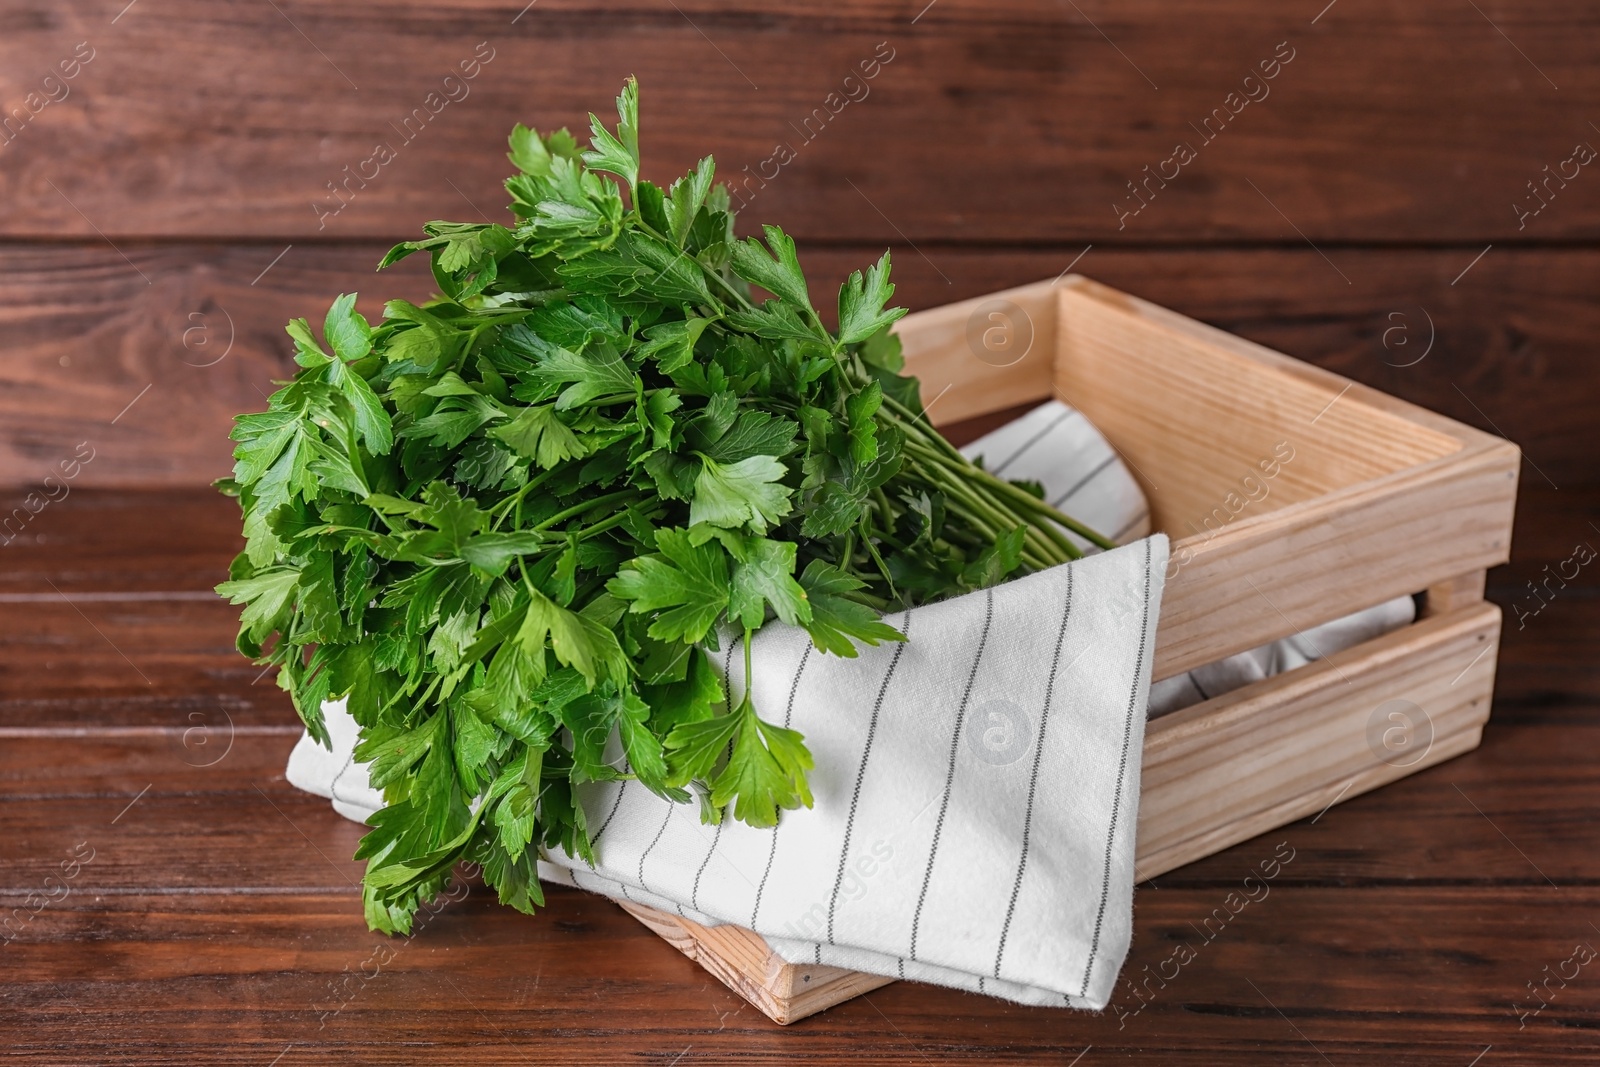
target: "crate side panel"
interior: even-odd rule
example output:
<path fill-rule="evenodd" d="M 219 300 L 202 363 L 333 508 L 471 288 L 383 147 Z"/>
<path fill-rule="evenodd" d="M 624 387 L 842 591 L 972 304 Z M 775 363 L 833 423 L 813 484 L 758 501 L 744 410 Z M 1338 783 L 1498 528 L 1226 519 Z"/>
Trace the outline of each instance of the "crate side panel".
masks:
<path fill-rule="evenodd" d="M 1148 878 L 1319 809 L 1315 802 L 1343 789 L 1347 797 L 1404 776 L 1458 752 L 1489 716 L 1501 616 L 1495 605 L 1481 604 L 1432 618 L 1321 661 L 1151 723 L 1147 735 L 1139 814 L 1138 853 L 1141 875 Z"/>
<path fill-rule="evenodd" d="M 1156 524 L 1174 537 L 1226 525 L 1241 515 L 1261 514 L 1448 455 L 1463 447 L 1459 439 L 1367 402 L 1369 390 L 1332 375 L 1307 376 L 1290 372 L 1279 360 L 1261 360 L 1217 343 L 1216 332 L 1170 312 L 1160 319 L 1144 314 L 1144 302 L 1084 280 L 1060 288 L 1057 382 L 1065 399 L 1083 410 L 1134 467 L 1151 499 Z"/>
<path fill-rule="evenodd" d="M 920 379 L 923 402 L 934 425 L 945 425 L 1032 401 L 1044 401 L 1052 395 L 1056 351 L 1057 285 L 1045 281 L 908 315 L 896 327 L 906 359 L 905 372 Z"/>
<path fill-rule="evenodd" d="M 1321 498 L 1236 522 L 1215 535 L 1194 535 L 1172 543 L 1155 656 L 1154 678 L 1167 677 L 1466 573 L 1498 565 L 1508 560 L 1519 462 L 1515 447 L 1500 441 Z"/>

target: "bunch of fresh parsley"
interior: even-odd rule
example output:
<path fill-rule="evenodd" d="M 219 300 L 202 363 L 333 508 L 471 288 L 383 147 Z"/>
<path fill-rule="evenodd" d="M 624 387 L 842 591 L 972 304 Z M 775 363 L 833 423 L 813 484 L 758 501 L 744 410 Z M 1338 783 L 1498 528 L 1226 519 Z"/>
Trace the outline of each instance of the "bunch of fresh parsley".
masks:
<path fill-rule="evenodd" d="M 511 137 L 513 227 L 435 222 L 381 264 L 426 251 L 442 296 L 422 306 L 392 300 L 375 328 L 341 295 L 328 311 L 320 341 L 303 318 L 288 325 L 300 371 L 271 397 L 267 411 L 237 418 L 234 477 L 218 484 L 240 499 L 247 545 L 218 591 L 243 608 L 238 644 L 243 653 L 273 665 L 311 734 L 327 745 L 321 702 L 344 695 L 362 733 L 356 753 L 387 800 L 361 844 L 366 915 L 374 929 L 408 932 L 416 906 L 441 890 L 458 859 L 476 860 L 504 902 L 528 912 L 542 901 L 534 860 L 541 847 L 594 859 L 579 791 L 585 783 L 629 777 L 676 802 L 698 797 L 702 818 L 774 826 L 781 810 L 811 804 L 803 736 L 761 719 L 747 697 L 730 707 L 705 650 L 742 640 L 747 666 L 751 633 L 772 617 L 806 629 L 818 649 L 843 656 L 902 635 L 879 619 L 884 610 L 971 590 L 1077 556 L 1062 527 L 1106 542 L 1043 504 L 1037 488 L 998 480 L 966 460 L 925 423 L 914 378 L 902 376 L 887 255 L 841 287 L 835 332 L 815 311 L 791 238 L 769 225 L 763 242 L 735 239 L 729 201 L 709 157 L 666 190 L 639 177 L 636 83 L 621 93 L 615 132 L 594 118 L 588 152 L 564 130 L 545 136 L 518 125 Z M 613 737 L 626 759 L 607 761 Z"/>

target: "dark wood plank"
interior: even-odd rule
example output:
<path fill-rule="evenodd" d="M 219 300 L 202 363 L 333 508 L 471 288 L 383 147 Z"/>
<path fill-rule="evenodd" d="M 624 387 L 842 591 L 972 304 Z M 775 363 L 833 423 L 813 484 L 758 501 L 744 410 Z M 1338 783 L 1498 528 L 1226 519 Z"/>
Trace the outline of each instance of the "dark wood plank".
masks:
<path fill-rule="evenodd" d="M 256 727 L 295 721 L 287 694 L 233 647 L 238 609 L 203 591 L 185 599 L 127 600 L 111 595 L 68 596 L 67 603 L 51 592 L 39 600 L 5 606 L 12 620 L 0 628 L 0 727 L 67 728 L 156 725 L 186 729 L 193 725 Z"/>
<path fill-rule="evenodd" d="M 779 9 L 711 0 L 667 6 L 548 0 L 525 12 L 518 0 L 355 6 L 323 0 L 270 4 L 182 2 L 139 6 L 112 22 L 102 5 L 78 2 L 14 16 L 0 45 L 0 63 L 16 73 L 6 107 L 36 107 L 4 151 L 2 231 L 21 236 L 268 235 L 285 239 L 407 234 L 428 218 L 501 209 L 505 136 L 513 122 L 584 126 L 588 111 L 603 112 L 629 72 L 643 80 L 647 174 L 668 179 L 710 151 L 728 174 L 757 173 L 782 143 L 796 154 L 757 195 L 759 214 L 807 237 L 884 240 L 1197 239 L 1336 240 L 1564 238 L 1600 235 L 1600 206 L 1581 175 L 1522 230 L 1511 205 L 1594 133 L 1573 106 L 1600 91 L 1592 50 L 1595 11 L 1580 0 L 1475 7 L 1442 0 L 1407 6 L 1347 0 L 1325 15 L 1245 0 L 1064 5 L 884 0 L 842 8 L 810 2 Z M 1115 204 L 1137 205 L 1127 186 L 1172 157 L 1179 142 L 1197 154 L 1122 230 Z M 395 152 L 321 229 L 314 204 L 383 143 Z M 86 40 L 95 57 L 70 81 L 44 82 Z M 894 59 L 865 84 L 844 81 L 880 44 Z M 444 82 L 482 41 L 491 60 L 468 82 Z M 408 141 L 399 124 L 433 92 L 437 111 Z M 1266 83 L 1243 81 L 1276 54 L 1294 57 Z"/>
<path fill-rule="evenodd" d="M 1557 490 L 1525 478 L 1520 488 L 1511 564 L 1489 572 L 1488 598 L 1501 605 L 1504 615 L 1496 685 L 1495 719 L 1499 721 L 1569 723 L 1584 721 L 1585 709 L 1600 697 L 1600 601 L 1600 490 L 1570 486 Z"/>
<path fill-rule="evenodd" d="M 74 730 L 95 726 L 223 729 L 283 726 L 295 721 L 286 695 L 232 648 L 237 611 L 208 592 L 222 577 L 236 541 L 235 503 L 205 490 L 146 493 L 83 490 L 39 517 L 44 541 L 5 548 L 9 568 L 0 572 L 0 599 L 14 621 L 0 628 L 0 727 Z M 1591 653 L 1600 641 L 1600 604 L 1592 568 L 1583 568 L 1564 589 L 1558 579 L 1542 586 L 1550 600 L 1539 611 L 1527 583 L 1571 572 L 1575 544 L 1600 542 L 1590 523 L 1600 522 L 1600 488 L 1559 489 L 1524 482 L 1510 566 L 1492 572 L 1489 594 L 1506 613 L 1497 684 L 1495 722 L 1576 722 L 1600 697 L 1600 664 Z M 184 552 L 180 560 L 161 550 L 164 543 Z"/>
<path fill-rule="evenodd" d="M 64 248 L 0 249 L 1 273 L 19 285 L 0 300 L 0 315 L 10 343 L 2 369 L 6 431 L 0 435 L 0 482 L 24 488 L 3 501 L 12 524 L 0 536 L 24 540 L 45 531 L 53 498 L 87 485 L 202 485 L 231 472 L 231 445 L 227 439 L 233 413 L 264 409 L 275 380 L 292 374 L 282 327 L 293 316 L 320 320 L 332 295 L 360 288 L 369 294 L 362 310 L 379 317 L 386 298 L 424 299 L 433 289 L 425 264 L 404 263 L 382 279 L 372 278 L 379 248 L 295 248 L 263 275 L 282 247 L 183 245 L 130 250 L 133 267 L 110 249 Z"/>
<path fill-rule="evenodd" d="M 283 781 L 282 767 L 294 739 L 283 736 L 235 738 L 234 752 L 214 768 L 184 768 L 176 754 L 162 766 L 142 766 L 143 775 L 104 769 L 97 779 L 106 789 L 100 793 L 91 781 L 71 795 L 56 797 L 7 796 L 0 804 L 7 825 L 7 861 L 0 877 L 4 892 L 13 897 L 45 882 L 79 842 L 87 842 L 96 855 L 79 879 L 99 893 L 339 892 L 349 894 L 349 906 L 359 919 L 360 903 L 357 887 L 365 864 L 351 859 L 364 827 L 338 816 L 326 799 L 295 791 Z M 159 779 L 166 792 L 153 787 Z"/>
<path fill-rule="evenodd" d="M 4 546 L 0 569 L 0 603 L 18 605 L 73 601 L 88 603 L 85 597 L 127 597 L 130 602 L 182 594 L 196 600 L 226 579 L 230 562 L 243 547 L 238 503 L 205 486 L 161 492 L 74 488 L 33 517 L 23 533 Z"/>
<path fill-rule="evenodd" d="M 1584 970 L 1520 1030 L 1519 1010 L 1538 1006 L 1526 989 L 1596 936 L 1578 918 L 1600 904 L 1594 890 L 1277 888 L 1206 935 L 1196 930 L 1227 898 L 1216 888 L 1141 894 L 1135 944 L 1125 972 L 1142 982 L 1165 966 L 1168 982 L 1119 986 L 1112 1008 L 1100 1015 L 1020 1006 L 913 983 L 898 983 L 785 1029 L 777 1028 L 613 906 L 577 892 L 554 890 L 543 922 L 498 907 L 481 888 L 445 908 L 411 941 L 385 941 L 365 931 L 340 898 L 316 895 L 99 897 L 86 887 L 41 911 L 7 949 L 8 977 L 0 1007 L 14 1061 L 57 1064 L 66 1050 L 76 1062 L 298 1064 L 355 1056 L 372 1063 L 439 1061 L 571 1063 L 890 1062 L 1068 1062 L 1091 1046 L 1095 1058 L 1185 1064 L 1322 1063 L 1465 1065 L 1492 1044 L 1504 1063 L 1592 1063 L 1600 1005 Z M 1182 944 L 1192 956 L 1180 969 L 1171 963 Z"/>
<path fill-rule="evenodd" d="M 1600 833 L 1573 805 L 1574 798 L 1600 794 L 1600 772 L 1577 760 L 1566 764 L 1552 759 L 1555 750 L 1582 746 L 1590 728 L 1567 722 L 1534 725 L 1491 720 L 1479 749 L 1360 797 L 1345 799 L 1319 816 L 1302 820 L 1152 880 L 1151 889 L 1200 885 L 1225 885 L 1245 877 L 1278 842 L 1287 841 L 1296 855 L 1277 880 L 1285 884 L 1362 886 L 1388 884 L 1431 885 L 1481 884 L 1573 887 L 1600 885 L 1600 866 L 1573 854 L 1592 850 Z"/>
<path fill-rule="evenodd" d="M 9 344 L 0 369 L 0 484 L 16 487 L 0 499 L 13 525 L 0 539 L 48 534 L 51 508 L 43 481 L 86 442 L 95 455 L 66 486 L 198 486 L 229 472 L 231 415 L 263 408 L 273 380 L 291 371 L 282 323 L 301 314 L 318 321 L 335 294 L 360 289 L 366 314 L 380 316 L 383 298 L 423 298 L 432 286 L 421 263 L 411 259 L 380 278 L 370 274 L 382 246 L 296 246 L 258 280 L 282 246 L 185 244 L 126 249 L 152 286 L 108 248 L 76 245 L 0 247 L 0 322 Z M 1479 249 L 1327 249 L 1350 285 L 1313 249 L 1116 250 L 1096 247 L 1077 262 L 1076 271 L 1512 439 L 1527 451 L 1524 480 L 1562 486 L 1597 482 L 1589 441 L 1594 427 L 1591 340 L 1600 330 L 1600 249 L 1493 249 L 1456 282 Z M 1082 246 L 1045 251 L 928 248 L 928 259 L 901 245 L 895 259 L 899 303 L 919 309 L 1057 275 L 1083 251 Z M 865 245 L 802 250 L 817 293 L 824 293 L 879 252 Z M 40 511 L 22 523 L 17 507 Z"/>
<path fill-rule="evenodd" d="M 298 796 L 283 778 L 288 755 L 302 730 L 292 715 L 284 722 L 258 726 L 234 726 L 222 715 L 175 716 L 172 723 L 135 726 L 95 725 L 82 727 L 0 726 L 0 802 L 67 798 L 90 802 L 103 797 L 117 810 L 138 796 L 140 805 L 152 797 L 195 797 L 225 793 L 240 794 L 249 800 L 258 788 L 279 800 L 284 796 Z"/>
<path fill-rule="evenodd" d="M 342 861 L 359 832 L 315 798 L 245 793 L 246 767 L 223 794 L 129 795 L 2 801 L 13 863 L 0 902 L 29 911 L 28 890 L 62 891 L 47 879 L 81 840 L 95 850 L 62 899 L 25 920 L 8 946 L 8 979 L 0 1014 L 30 1025 L 12 1054 L 46 1063 L 63 1048 L 94 1062 L 139 1062 L 148 1043 L 187 1062 L 254 1062 L 286 1051 L 325 1053 L 376 1043 L 375 1062 L 404 1062 L 406 1048 L 463 1049 L 498 1058 L 535 1045 L 563 1062 L 615 1062 L 622 1056 L 665 1061 L 692 1048 L 710 1063 L 748 1054 L 872 1061 L 934 1056 L 965 1062 L 1072 1056 L 1091 1044 L 1103 1055 L 1141 1054 L 1180 1064 L 1310 1060 L 1305 1041 L 1340 1061 L 1365 1062 L 1405 1046 L 1406 1063 L 1458 1063 L 1490 1044 L 1542 1063 L 1576 1063 L 1593 1054 L 1596 997 L 1577 980 L 1523 1031 L 1517 1013 L 1536 1006 L 1523 989 L 1591 939 L 1579 917 L 1594 908 L 1594 828 L 1577 798 L 1594 795 L 1593 771 L 1576 765 L 1569 779 L 1549 779 L 1548 752 L 1558 736 L 1578 750 L 1593 744 L 1567 731 L 1529 726 L 1492 735 L 1485 749 L 1141 887 L 1134 946 L 1110 1011 L 1100 1017 L 1023 1008 L 928 987 L 900 984 L 781 1033 L 608 903 L 554 889 L 547 912 L 531 920 L 496 906 L 481 888 L 446 908 L 410 941 L 388 941 L 365 932 L 351 885 L 359 866 Z M 1495 823 L 1476 813 L 1441 822 L 1429 808 L 1429 783 L 1452 772 Z M 1246 882 L 1283 839 L 1296 851 L 1267 889 Z M 1544 883 L 1530 856 L 1560 885 Z"/>
<path fill-rule="evenodd" d="M 1100 1017 L 1041 1011 L 907 983 L 780 1032 L 611 905 L 575 892 L 552 890 L 548 911 L 530 920 L 497 906 L 481 888 L 442 911 L 411 941 L 390 941 L 365 932 L 353 886 L 360 865 L 346 861 L 359 831 L 316 798 L 290 795 L 244 752 L 281 756 L 289 739 L 241 738 L 240 754 L 212 769 L 180 768 L 172 750 L 125 749 L 126 767 L 105 766 L 105 749 L 79 750 L 88 776 L 124 791 L 99 795 L 64 776 L 36 773 L 28 789 L 66 789 L 72 796 L 0 799 L 9 855 L 0 906 L 25 909 L 7 953 L 8 977 L 0 1010 L 9 1030 L 26 1017 L 30 1036 L 12 1054 L 45 1062 L 64 1047 L 93 1062 L 139 1062 L 148 1043 L 185 1062 L 251 1062 L 294 1046 L 334 1052 L 376 1042 L 378 1062 L 400 1062 L 418 1044 L 497 1057 L 534 1045 L 565 1062 L 608 1062 L 697 1051 L 712 1062 L 742 1054 L 901 1060 L 913 1055 L 968 1061 L 1074 1055 L 1093 1044 L 1104 1055 L 1139 1053 L 1173 1063 L 1245 1063 L 1259 1056 L 1310 1060 L 1304 1041 L 1341 1062 L 1391 1054 L 1403 1041 L 1407 1063 L 1459 1063 L 1489 1044 L 1549 1064 L 1592 1057 L 1598 999 L 1576 979 L 1523 1031 L 1514 1005 L 1533 1007 L 1524 987 L 1592 939 L 1580 917 L 1595 908 L 1595 828 L 1582 798 L 1595 795 L 1594 769 L 1578 760 L 1552 776 L 1551 748 L 1591 749 L 1588 732 L 1529 725 L 1492 731 L 1485 749 L 1173 873 L 1138 890 L 1135 943 L 1110 1011 Z M 33 913 L 30 890 L 61 896 L 60 863 L 93 849 L 61 899 Z M 39 737 L 21 741 L 17 768 L 65 762 Z M 1295 851 L 1262 893 L 1261 870 L 1282 840 Z M 140 797 L 134 771 L 163 782 Z"/>

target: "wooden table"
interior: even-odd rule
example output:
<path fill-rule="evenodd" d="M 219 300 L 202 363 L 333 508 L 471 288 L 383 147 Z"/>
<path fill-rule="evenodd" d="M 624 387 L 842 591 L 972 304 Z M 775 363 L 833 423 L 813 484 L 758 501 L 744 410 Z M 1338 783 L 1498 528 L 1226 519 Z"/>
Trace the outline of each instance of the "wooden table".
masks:
<path fill-rule="evenodd" d="M 501 908 L 481 886 L 442 908 L 408 941 L 368 932 L 358 905 L 357 827 L 286 783 L 281 772 L 299 730 L 287 698 L 232 649 L 235 611 L 208 593 L 236 547 L 234 504 L 205 493 L 77 492 L 46 510 L 0 559 L 0 904 L 18 920 L 0 954 L 0 1044 L 17 1063 L 303 1064 L 322 1063 L 699 1063 L 758 1057 L 777 1062 L 1071 1062 L 1424 1064 L 1585 1063 L 1600 1053 L 1600 967 L 1579 965 L 1600 940 L 1599 723 L 1600 601 L 1586 572 L 1521 629 L 1509 614 L 1494 715 L 1481 750 L 1137 887 L 1134 943 L 1111 1009 L 1101 1015 L 1024 1007 L 932 987 L 899 982 L 784 1030 L 773 1024 L 606 900 L 558 888 L 535 919 Z M 1491 595 L 1507 605 L 1542 568 L 1571 555 L 1570 531 L 1600 516 L 1600 492 L 1524 485 L 1513 565 L 1491 574 Z M 1224 901 L 1285 841 L 1294 854 L 1262 897 L 1231 915 Z M 1528 988 L 1549 981 L 1543 1011 Z"/>

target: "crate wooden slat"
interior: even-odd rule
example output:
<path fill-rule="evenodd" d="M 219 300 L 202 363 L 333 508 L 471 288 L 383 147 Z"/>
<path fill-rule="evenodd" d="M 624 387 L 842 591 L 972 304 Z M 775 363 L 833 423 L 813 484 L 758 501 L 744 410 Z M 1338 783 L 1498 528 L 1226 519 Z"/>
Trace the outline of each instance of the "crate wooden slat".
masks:
<path fill-rule="evenodd" d="M 1489 710 L 1500 626 L 1499 608 L 1484 602 L 1430 618 L 1328 658 L 1149 722 L 1145 743 L 1136 858 L 1139 876 L 1150 878 L 1326 808 L 1334 799 L 1346 799 L 1476 747 Z M 1374 750 L 1373 712 L 1391 701 L 1407 701 L 1425 710 L 1430 731 L 1412 742 L 1419 751 L 1402 746 L 1380 757 Z M 1389 729 L 1388 720 L 1380 718 L 1377 733 Z"/>
<path fill-rule="evenodd" d="M 709 927 L 635 902 L 619 901 L 621 907 L 781 1025 L 792 1022 L 890 983 L 893 978 L 815 964 L 790 964 L 772 951 L 757 933 L 732 925 Z"/>
<path fill-rule="evenodd" d="M 1498 608 L 1483 601 L 1484 570 L 1508 560 L 1520 453 L 1513 444 L 1080 277 L 1072 275 L 905 317 L 898 331 L 936 423 L 949 423 L 1055 395 L 1083 411 L 1123 456 L 1151 502 L 1153 523 L 1172 538 L 1152 675 L 1162 679 L 1407 593 L 1426 594 L 1419 621 L 1329 657 L 1149 722 L 1146 733 L 1136 853 L 1137 875 L 1148 879 L 1474 748 L 1489 714 L 1501 620 Z M 887 983 L 887 978 L 781 960 L 756 933 L 733 926 L 706 927 L 642 906 L 624 904 L 630 912 L 772 1018 L 786 1024 Z M 1022 354 L 1003 367 L 979 358 L 971 339 L 990 327 L 1002 329 Z M 1421 710 L 1396 749 L 1380 742 L 1391 725 L 1380 709 L 1396 700 Z M 1294 451 L 1253 501 L 1239 488 L 1283 443 Z"/>

